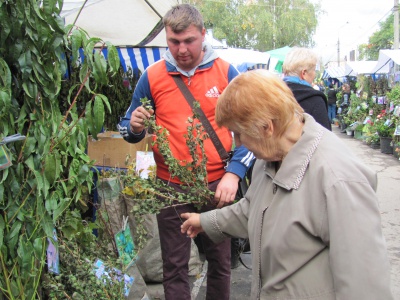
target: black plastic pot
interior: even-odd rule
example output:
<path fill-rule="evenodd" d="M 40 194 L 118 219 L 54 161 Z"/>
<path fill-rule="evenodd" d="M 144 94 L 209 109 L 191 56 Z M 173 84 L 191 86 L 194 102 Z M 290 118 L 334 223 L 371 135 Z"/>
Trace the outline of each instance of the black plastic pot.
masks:
<path fill-rule="evenodd" d="M 391 145 L 392 138 L 390 137 L 380 137 L 380 145 L 381 153 L 389 154 L 393 154 L 393 147 Z"/>

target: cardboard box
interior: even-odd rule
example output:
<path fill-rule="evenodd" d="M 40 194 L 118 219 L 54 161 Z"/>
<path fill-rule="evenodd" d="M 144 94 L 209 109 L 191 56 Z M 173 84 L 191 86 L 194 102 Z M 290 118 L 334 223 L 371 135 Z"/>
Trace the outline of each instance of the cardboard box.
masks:
<path fill-rule="evenodd" d="M 88 141 L 88 155 L 91 160 L 96 160 L 95 165 L 97 166 L 117 168 L 126 168 L 125 162 L 130 155 L 129 162 L 136 158 L 136 151 L 151 151 L 151 136 L 147 136 L 141 141 L 135 144 L 129 143 L 123 139 L 119 132 L 112 131 L 108 131 L 103 133 L 98 134 L 98 141 L 89 136 Z"/>

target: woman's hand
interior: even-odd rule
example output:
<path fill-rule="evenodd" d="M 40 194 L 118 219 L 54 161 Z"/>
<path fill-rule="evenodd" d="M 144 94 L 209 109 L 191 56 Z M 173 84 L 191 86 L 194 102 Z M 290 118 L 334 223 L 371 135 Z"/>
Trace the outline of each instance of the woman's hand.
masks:
<path fill-rule="evenodd" d="M 182 233 L 186 233 L 188 237 L 192 238 L 196 238 L 197 234 L 204 231 L 200 223 L 200 214 L 194 213 L 184 213 L 180 215 L 182 218 L 187 219 L 181 226 L 181 231 Z"/>

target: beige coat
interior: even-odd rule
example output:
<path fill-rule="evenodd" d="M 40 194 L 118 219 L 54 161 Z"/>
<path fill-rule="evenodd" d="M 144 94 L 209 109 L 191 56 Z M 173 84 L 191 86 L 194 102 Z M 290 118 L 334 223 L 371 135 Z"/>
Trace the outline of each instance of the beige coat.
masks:
<path fill-rule="evenodd" d="M 320 300 L 341 299 L 346 300 L 391 299 L 389 265 L 384 237 L 382 236 L 380 213 L 376 194 L 377 180 L 376 174 L 364 166 L 334 134 L 316 123 L 313 118 L 305 114 L 306 120 L 301 139 L 296 143 L 287 155 L 276 174 L 275 164 L 257 160 L 253 173 L 253 181 L 245 197 L 234 205 L 206 213 L 201 215 L 201 225 L 214 241 L 219 241 L 228 236 L 249 237 L 252 255 L 252 299 L 307 299 Z"/>

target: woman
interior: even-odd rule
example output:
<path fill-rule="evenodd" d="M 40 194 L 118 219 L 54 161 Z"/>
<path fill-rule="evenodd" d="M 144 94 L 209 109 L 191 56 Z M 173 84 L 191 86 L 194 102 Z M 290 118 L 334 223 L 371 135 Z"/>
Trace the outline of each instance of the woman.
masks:
<path fill-rule="evenodd" d="M 326 96 L 316 84 L 317 90 L 313 85 L 316 74 L 316 67 L 318 60 L 318 56 L 311 49 L 294 47 L 287 55 L 283 64 L 284 80 L 293 93 L 296 99 L 305 112 L 309 114 L 319 123 L 327 129 L 331 130 L 331 123 L 328 117 L 328 109 Z"/>
<path fill-rule="evenodd" d="M 203 231 L 216 243 L 228 237 L 249 237 L 252 253 L 252 299 L 393 299 L 390 290 L 389 264 L 386 251 L 376 193 L 377 175 L 365 167 L 334 134 L 319 124 L 299 106 L 289 89 L 282 80 L 264 70 L 257 70 L 241 74 L 230 83 L 220 97 L 216 110 L 217 125 L 227 127 L 234 132 L 237 145 L 243 144 L 258 157 L 253 172 L 252 183 L 244 198 L 231 206 L 201 214 L 185 213 L 180 216 L 186 219 L 180 230 L 192 238 Z"/>
<path fill-rule="evenodd" d="M 350 96 L 351 94 L 350 85 L 346 83 L 347 84 L 343 84 L 342 89 L 342 103 L 348 105 L 350 105 Z"/>

